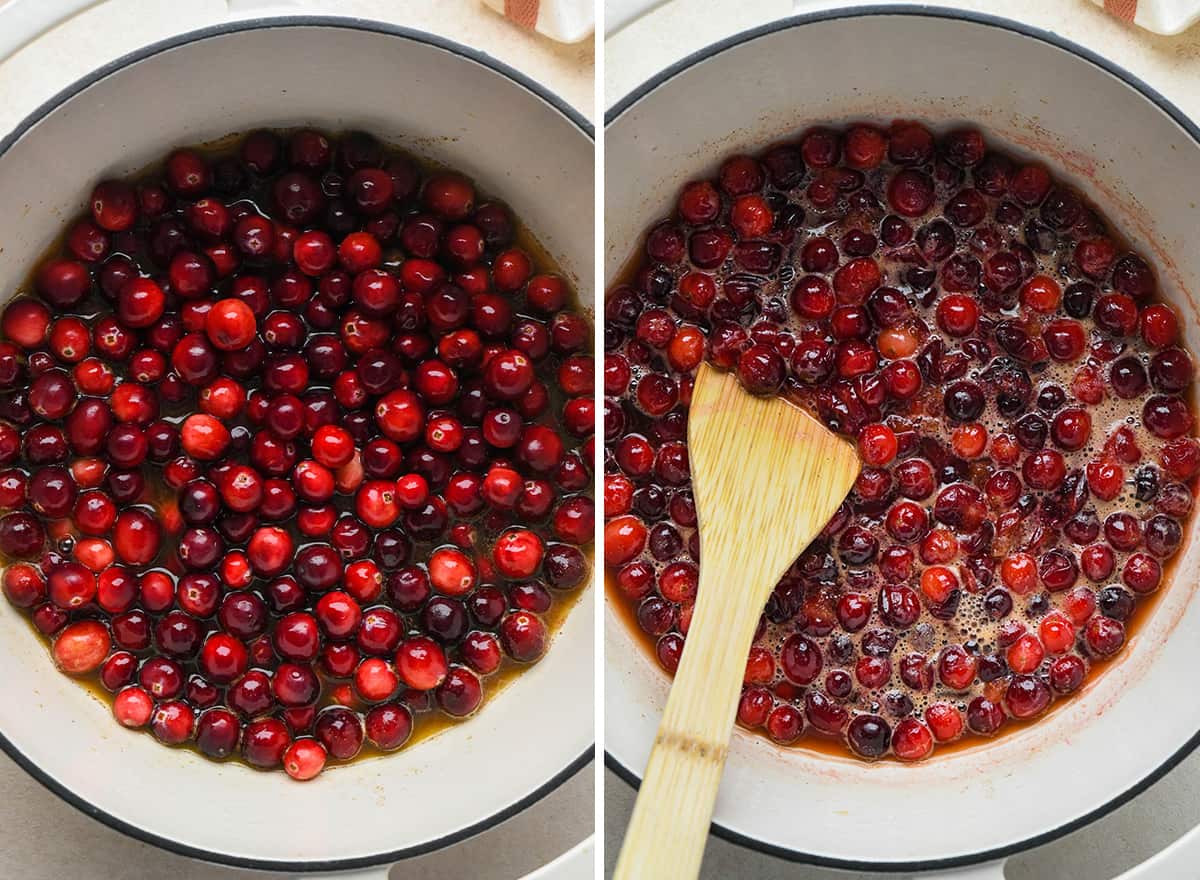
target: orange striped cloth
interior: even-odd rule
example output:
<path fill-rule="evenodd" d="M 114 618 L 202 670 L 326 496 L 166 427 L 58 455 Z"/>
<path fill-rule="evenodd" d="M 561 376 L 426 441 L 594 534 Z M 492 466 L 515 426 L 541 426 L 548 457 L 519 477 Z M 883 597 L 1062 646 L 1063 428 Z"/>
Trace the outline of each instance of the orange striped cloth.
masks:
<path fill-rule="evenodd" d="M 529 29 L 534 29 L 537 23 L 539 10 L 540 0 L 504 0 L 504 15 L 520 26 Z"/>
<path fill-rule="evenodd" d="M 1137 11 L 1138 0 L 1104 0 L 1104 7 L 1107 12 L 1119 19 L 1129 22 L 1133 21 Z"/>

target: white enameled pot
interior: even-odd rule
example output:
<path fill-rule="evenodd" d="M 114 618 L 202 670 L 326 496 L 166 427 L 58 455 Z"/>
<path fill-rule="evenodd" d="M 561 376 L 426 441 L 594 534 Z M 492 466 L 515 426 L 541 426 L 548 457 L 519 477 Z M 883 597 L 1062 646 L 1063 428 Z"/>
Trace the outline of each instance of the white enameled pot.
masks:
<path fill-rule="evenodd" d="M 916 117 L 941 130 L 967 121 L 983 128 L 992 144 L 1044 160 L 1089 195 L 1131 241 L 1158 264 L 1163 295 L 1178 308 L 1191 349 L 1200 348 L 1200 325 L 1194 293 L 1200 286 L 1200 251 L 1193 241 L 1200 224 L 1200 130 L 1153 90 L 1088 51 L 1054 36 L 1005 20 L 929 7 L 861 7 L 782 20 L 701 51 L 662 73 L 613 107 L 606 125 L 606 278 L 616 277 L 651 222 L 670 213 L 678 188 L 689 179 L 714 173 L 720 160 L 732 152 L 756 149 L 815 124 Z M 999 873 L 999 858 L 1078 828 L 1140 792 L 1188 753 L 1200 738 L 1200 703 L 1193 698 L 1200 661 L 1200 604 L 1192 600 L 1200 559 L 1200 541 L 1191 539 L 1175 561 L 1172 582 L 1115 662 L 1084 691 L 1046 719 L 982 747 L 947 754 L 918 765 L 870 764 L 777 748 L 758 736 L 736 731 L 713 822 L 716 834 L 788 858 L 847 868 L 919 871 L 992 863 L 972 872 Z M 632 783 L 644 767 L 668 688 L 667 678 L 609 605 L 606 615 L 606 747 L 610 765 Z"/>
<path fill-rule="evenodd" d="M 506 201 L 560 263 L 591 311 L 594 246 L 593 144 L 590 125 L 552 94 L 480 53 L 429 35 L 362 20 L 293 17 L 233 22 L 150 46 L 97 71 L 39 108 L 0 144 L 0 292 L 8 298 L 70 217 L 84 210 L 92 185 L 103 177 L 137 171 L 173 148 L 259 127 L 317 126 L 329 130 L 361 129 L 473 176 L 483 190 Z M 234 865 L 300 872 L 380 866 L 454 842 L 503 820 L 554 788 L 590 760 L 593 750 L 593 595 L 589 589 L 574 607 L 543 660 L 486 703 L 477 716 L 404 751 L 331 769 L 311 783 L 297 784 L 281 773 L 259 773 L 240 764 L 215 764 L 189 751 L 164 748 L 145 735 L 120 729 L 103 703 L 58 671 L 21 613 L 0 601 L 0 667 L 4 670 L 0 711 L 0 745 L 31 774 L 81 810 L 134 837 L 184 854 Z"/>

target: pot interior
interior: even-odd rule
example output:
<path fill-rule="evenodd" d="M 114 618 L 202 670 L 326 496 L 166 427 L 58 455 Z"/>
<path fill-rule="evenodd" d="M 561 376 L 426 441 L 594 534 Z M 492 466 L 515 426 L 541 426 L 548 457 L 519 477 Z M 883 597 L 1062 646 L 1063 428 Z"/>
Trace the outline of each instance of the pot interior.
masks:
<path fill-rule="evenodd" d="M 676 193 L 685 181 L 714 173 L 723 157 L 796 135 L 811 125 L 913 117 L 941 131 L 967 122 L 982 128 L 991 146 L 1040 160 L 1085 192 L 1132 245 L 1158 265 L 1162 295 L 1179 309 L 1188 347 L 1200 346 L 1200 327 L 1193 293 L 1200 278 L 1200 251 L 1189 244 L 1200 219 L 1200 149 L 1195 128 L 1187 129 L 1137 87 L 1045 36 L 1026 34 L 997 19 L 894 9 L 835 13 L 777 23 L 701 57 L 620 108 L 606 130 L 606 278 L 614 280 L 654 221 L 671 214 Z M 1156 773 L 1200 732 L 1200 705 L 1188 698 L 1191 671 L 1200 663 L 1200 610 L 1191 599 L 1200 560 L 1200 542 L 1189 539 L 1174 561 L 1165 592 L 1110 668 L 1051 716 L 993 743 L 936 757 L 919 765 L 871 764 L 775 747 L 763 737 L 736 731 L 714 819 L 722 831 L 786 854 L 839 864 L 924 867 L 1027 846 L 1106 807 Z M 667 690 L 667 678 L 610 605 L 606 614 L 606 746 L 612 758 L 633 774 L 644 768 Z"/>
<path fill-rule="evenodd" d="M 83 210 L 96 180 L 141 169 L 176 145 L 199 143 L 254 128 L 311 125 L 330 130 L 364 129 L 411 152 L 471 174 L 485 192 L 505 200 L 573 280 L 590 314 L 593 244 L 592 140 L 580 125 L 530 89 L 490 66 L 421 38 L 372 26 L 276 21 L 208 31 L 126 61 L 63 100 L 0 154 L 0 188 L 7 206 L 0 221 L 0 279 L 7 299 L 69 218 Z M 594 607 L 589 590 L 570 613 L 546 657 L 485 705 L 479 715 L 405 751 L 332 768 L 310 784 L 297 784 L 281 773 L 259 773 L 241 764 L 215 764 L 190 751 L 166 749 L 147 736 L 120 729 L 106 705 L 54 669 L 48 653 L 20 613 L 0 601 L 0 656 L 9 697 L 0 702 L 0 733 L 36 774 L 89 812 L 142 837 L 199 855 L 243 865 L 333 863 L 434 848 L 521 805 L 525 799 L 556 783 L 589 754 L 593 740 L 592 640 Z"/>

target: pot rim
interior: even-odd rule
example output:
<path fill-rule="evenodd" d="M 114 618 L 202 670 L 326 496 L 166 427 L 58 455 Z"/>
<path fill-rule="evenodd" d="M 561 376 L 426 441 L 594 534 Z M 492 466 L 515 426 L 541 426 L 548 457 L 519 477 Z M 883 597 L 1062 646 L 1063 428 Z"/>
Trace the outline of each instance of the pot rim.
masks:
<path fill-rule="evenodd" d="M 1006 18 L 978 12 L 918 4 L 876 4 L 788 16 L 733 35 L 694 52 L 656 74 L 625 95 L 604 114 L 606 130 L 625 113 L 660 86 L 693 67 L 732 48 L 783 31 L 821 22 L 869 17 L 901 16 L 961 21 L 1016 33 L 1075 55 L 1131 87 L 1167 115 L 1200 146 L 1200 127 L 1171 101 L 1135 74 L 1081 45 L 1049 31 Z M 1153 772 L 1084 815 L 1042 833 L 1002 846 L 947 858 L 906 861 L 875 861 L 828 857 L 759 840 L 712 820 L 711 830 L 714 835 L 745 848 L 786 860 L 842 870 L 890 872 L 925 872 L 968 866 L 1001 859 L 1052 842 L 1095 821 L 1140 795 L 1200 746 L 1200 729 L 1184 745 L 1163 760 Z M 605 766 L 636 790 L 640 786 L 640 775 L 605 748 Z"/>
<path fill-rule="evenodd" d="M 33 110 L 0 141 L 0 160 L 16 142 L 60 106 L 98 82 L 127 67 L 181 46 L 235 33 L 278 28 L 323 27 L 372 32 L 429 45 L 485 67 L 510 80 L 561 114 L 594 143 L 595 128 L 579 111 L 554 92 L 509 65 L 485 53 L 439 35 L 397 25 L 355 17 L 308 15 L 290 15 L 232 21 L 190 31 L 153 43 L 117 58 L 75 81 Z M 594 742 L 555 775 L 535 789 L 520 796 L 503 809 L 467 827 L 409 847 L 362 856 L 328 860 L 290 860 L 262 859 L 212 851 L 155 834 L 108 813 L 44 772 L 0 730 L 0 748 L 38 782 L 76 809 L 129 837 L 183 856 L 244 869 L 289 872 L 343 871 L 383 865 L 426 854 L 456 844 L 504 822 L 551 793 L 593 760 L 596 751 Z"/>

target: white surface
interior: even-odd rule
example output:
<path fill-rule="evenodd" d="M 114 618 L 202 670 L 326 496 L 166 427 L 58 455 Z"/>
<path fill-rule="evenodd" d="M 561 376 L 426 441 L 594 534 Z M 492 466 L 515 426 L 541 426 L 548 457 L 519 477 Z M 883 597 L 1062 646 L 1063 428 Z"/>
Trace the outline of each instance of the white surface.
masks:
<path fill-rule="evenodd" d="M 9 880 L 217 880 L 289 880 L 297 875 L 243 871 L 185 858 L 133 840 L 84 815 L 48 792 L 0 752 L 0 818 L 6 830 L 0 846 L 0 876 Z M 391 870 L 392 880 L 516 880 L 555 858 L 593 831 L 592 810 L 595 768 L 589 765 L 536 805 L 496 827 L 455 846 L 400 863 Z M 236 802 L 225 804 L 196 804 L 196 808 L 236 813 Z"/>
<path fill-rule="evenodd" d="M 10 290 L 26 261 L 52 237 L 57 213 L 78 211 L 95 176 L 134 169 L 176 141 L 200 140 L 255 124 L 313 123 L 335 128 L 365 126 L 387 137 L 426 135 L 408 146 L 476 174 L 486 188 L 506 198 L 562 259 L 568 271 L 588 280 L 592 255 L 591 227 L 575 218 L 591 216 L 592 192 L 580 180 L 591 171 L 591 153 L 578 130 L 558 117 L 558 130 L 522 88 L 496 88 L 482 66 L 443 68 L 444 52 L 414 49 L 401 58 L 379 38 L 344 30 L 321 32 L 319 43 L 291 45 L 291 55 L 268 47 L 283 30 L 221 39 L 229 52 L 190 69 L 189 50 L 175 50 L 168 65 L 139 76 L 132 89 L 103 97 L 107 85 L 37 130 L 0 161 L 6 202 L 25 205 L 19 228 L 3 229 L 0 275 Z M 221 822 L 231 777 L 246 782 L 248 769 L 213 766 L 120 731 L 82 690 L 52 671 L 41 649 L 30 651 L 28 628 L 17 629 L 11 611 L 0 613 L 8 685 L 37 701 L 37 711 L 3 719 L 4 731 L 72 787 L 126 819 L 198 845 L 230 852 L 254 851 L 281 859 L 348 855 L 365 839 L 390 841 L 375 851 L 401 846 L 411 830 L 440 825 L 447 832 L 464 816 L 494 811 L 493 792 L 534 787 L 559 753 L 578 755 L 590 741 L 591 604 L 578 606 L 545 663 L 521 678 L 470 723 L 393 758 L 340 768 L 310 786 L 288 786 L 283 778 L 256 776 L 236 797 L 239 821 Z M 168 34 L 154 29 L 152 4 L 118 4 L 81 15 L 46 39 L 65 39 L 52 48 L 38 42 L 0 69 L 0 106 L 14 121 L 73 77 L 81 25 L 105 47 L 82 66 L 87 70 L 110 59 L 122 14 L 145 13 L 147 26 L 121 52 Z M 122 876 L 95 869 L 109 855 L 134 877 L 189 871 L 189 862 L 140 847 L 85 819 L 82 852 L 48 834 L 0 851 L 0 876 Z M 575 796 L 513 822 L 528 833 L 492 838 L 509 842 L 483 861 L 486 877 L 507 878 L 526 873 L 579 840 L 591 825 L 591 773 L 585 769 L 564 791 Z M 5 788 L 0 808 L 25 812 L 5 819 L 15 828 L 62 825 L 65 806 L 38 788 L 32 798 L 18 798 L 15 785 Z M 481 852 L 471 840 L 428 863 L 453 866 L 445 876 L 460 876 L 467 864 L 479 875 Z M 387 90 L 393 76 L 444 100 L 393 106 Z M 527 744 L 560 730 L 527 758 L 511 746 L 512 723 L 523 714 L 530 728 L 517 740 Z M 471 3 L 468 32 L 481 21 L 496 22 L 519 41 L 535 41 Z M 519 691 L 535 691 L 547 702 L 543 720 Z M 22 79 L 21 66 L 41 53 L 37 77 Z M 173 24 L 201 7 L 162 4 L 161 12 L 180 11 Z M 217 842 L 201 843 L 214 817 L 223 828 Z M 4 867 L 9 848 L 18 864 L 36 863 L 37 871 Z M 571 733 L 557 725 L 554 712 L 579 704 L 563 716 Z M 192 84 L 203 81 L 216 87 L 204 96 Z M 267 69 L 236 72 L 243 60 Z M 152 127 L 145 124 L 149 105 L 157 107 Z M 524 119 L 525 129 L 511 130 L 511 118 Z M 477 147 L 482 134 L 491 148 L 485 155 Z M 138 863 L 149 852 L 158 869 Z M 519 143 L 522 137 L 537 137 L 537 146 Z M 381 822 L 390 813 L 403 821 Z"/>
<path fill-rule="evenodd" d="M 107 0 L 95 8 L 85 11 L 0 65 L 0 131 L 7 132 L 31 110 L 65 86 L 111 59 L 173 34 L 214 24 L 226 18 L 226 0 Z M 588 39 L 568 46 L 520 29 L 474 0 L 282 0 L 275 7 L 285 5 L 296 14 L 328 14 L 332 8 L 340 15 L 378 19 L 436 33 L 488 53 L 542 83 L 591 119 L 594 113 L 593 42 Z M 235 0 L 235 6 L 243 10 L 267 6 L 267 0 Z M 8 3 L 14 0 L 0 0 L 0 15 Z M 43 0 L 21 0 L 26 3 L 39 3 Z"/>
<path fill-rule="evenodd" d="M 1177 37 L 1163 37 L 1118 21 L 1087 0 L 949 0 L 939 4 L 1013 18 L 1055 33 L 1099 51 L 1170 97 L 1186 114 L 1200 119 L 1200 27 Z M 702 0 L 672 0 L 605 40 L 605 102 L 608 107 L 661 69 L 695 51 L 732 34 L 796 12 L 865 4 L 869 1 L 833 2 L 825 0 Z"/>
<path fill-rule="evenodd" d="M 610 35 L 620 30 L 650 10 L 662 4 L 666 0 L 609 0 L 605 4 L 605 24 L 606 34 Z"/>
<path fill-rule="evenodd" d="M 1200 800 L 1195 796 L 1200 775 L 1200 752 L 1192 755 L 1144 795 L 1127 804 L 1107 816 L 1053 844 L 1014 856 L 1006 865 L 1006 880 L 1112 880 L 1181 837 L 1200 821 Z M 741 880 L 905 880 L 906 875 L 836 871 L 799 864 L 754 852 L 710 835 L 701 880 L 724 880 L 735 877 Z M 624 830 L 632 809 L 635 792 L 613 773 L 605 770 L 605 876 L 611 876 Z M 1196 880 L 1195 860 L 1185 864 L 1185 873 L 1165 875 L 1146 873 L 1119 880 Z M 986 822 L 991 817 L 981 812 L 974 813 L 977 822 Z M 951 880 L 937 875 L 926 875 L 920 880 Z"/>
<path fill-rule="evenodd" d="M 919 37 L 897 33 L 894 41 L 913 57 L 938 57 L 932 69 L 947 78 L 939 87 L 903 57 L 890 59 L 890 69 L 905 75 L 893 78 L 854 51 L 878 43 L 846 41 L 844 65 L 822 55 L 824 44 L 795 46 L 791 54 L 761 45 L 744 53 L 738 73 L 727 68 L 695 77 L 690 92 L 679 91 L 673 106 L 688 108 L 679 114 L 665 104 L 642 107 L 647 122 L 636 138 L 621 135 L 621 119 L 608 132 L 609 268 L 628 256 L 621 248 L 650 217 L 661 214 L 675 182 L 646 186 L 646 179 L 697 174 L 709 159 L 748 144 L 766 142 L 788 130 L 787 90 L 774 87 L 780 74 L 804 111 L 790 120 L 793 130 L 807 119 L 899 113 L 901 92 L 951 95 L 943 105 L 927 104 L 915 113 L 939 119 L 984 118 L 990 129 L 1021 143 L 1049 141 L 1067 149 L 1054 164 L 1066 164 L 1086 189 L 1113 187 L 1113 192 L 1131 191 L 1148 210 L 1122 210 L 1114 197 L 1096 193 L 1112 217 L 1141 244 L 1160 243 L 1177 257 L 1196 228 L 1194 193 L 1185 197 L 1143 176 L 1139 166 L 1169 168 L 1175 155 L 1187 155 L 1182 177 L 1194 177 L 1197 147 L 1148 110 L 1091 71 L 1032 66 L 1015 45 L 1010 51 L 944 37 L 925 46 Z M 1025 735 L 998 743 L 983 756 L 950 759 L 922 774 L 922 785 L 878 767 L 872 773 L 777 755 L 769 746 L 737 737 L 725 783 L 741 794 L 717 809 L 726 824 L 771 831 L 773 841 L 814 833 L 812 848 L 831 855 L 869 848 L 877 858 L 911 858 L 914 830 L 902 818 L 869 820 L 874 805 L 856 797 L 865 786 L 885 805 L 897 793 L 905 799 L 891 806 L 892 816 L 924 815 L 929 828 L 941 834 L 942 855 L 969 848 L 979 839 L 1014 833 L 1018 826 L 1042 830 L 1063 821 L 1049 818 L 1069 802 L 1076 816 L 1105 799 L 1102 793 L 1126 787 L 1199 726 L 1187 711 L 1144 724 L 1170 675 L 1168 654 L 1196 649 L 1194 632 L 1167 642 L 1161 663 L 1146 664 L 1169 627 L 1167 606 L 1161 604 L 1150 626 L 1127 651 L 1127 659 L 1035 737 Z M 606 59 L 610 85 L 654 55 L 654 69 L 754 22 L 746 21 L 747 9 L 677 0 L 609 38 Z M 653 728 L 654 688 L 634 662 L 612 663 L 635 654 L 618 636 L 608 638 L 608 746 L 632 729 Z M 1178 297 L 1200 277 L 1200 264 L 1185 255 L 1165 286 Z M 1111 137 L 1111 130 L 1092 129 L 1089 117 L 1125 120 L 1140 139 Z M 1112 877 L 1120 867 L 1088 858 L 1094 847 L 1074 854 L 1089 870 L 1080 876 Z M 789 800 L 785 789 L 770 782 L 780 772 L 808 779 L 802 798 Z M 638 713 L 623 712 L 611 694 L 638 681 Z M 818 77 L 812 89 L 790 59 L 817 70 L 839 70 L 832 84 Z M 1179 834 L 1179 806 L 1163 801 L 1156 821 Z M 965 797 L 973 803 L 969 823 L 948 820 L 945 808 Z M 762 876 L 773 876 L 769 862 L 744 853 L 739 874 L 758 877 L 748 866 L 758 863 Z M 1067 722 L 1104 709 L 1106 714 L 1071 732 Z M 738 777 L 738 759 L 773 772 Z M 610 800 L 609 826 L 624 827 L 625 813 Z M 1135 748 L 1113 749 L 1132 730 L 1139 730 Z M 999 76 L 991 58 L 1004 58 L 1016 72 Z M 1044 82 L 1019 83 L 1020 71 L 1044 73 Z M 630 178 L 638 168 L 638 191 L 623 191 L 619 181 Z M 761 4 L 760 13 L 787 13 L 789 4 Z M 1089 758 L 1074 768 L 1063 763 L 1081 750 Z M 1124 683 L 1126 696 L 1113 706 L 1103 705 Z M 1175 141 L 1174 151 L 1156 152 L 1162 138 Z M 1127 865 L 1155 850 L 1138 846 Z M 846 828 L 840 809 L 852 809 L 855 820 Z M 1046 97 L 1047 105 L 1039 110 L 1028 98 Z M 1187 596 L 1178 592 L 1163 601 L 1173 604 Z M 710 863 L 705 876 L 725 876 Z M 1103 158 L 1092 168 L 1085 159 L 1092 154 Z M 1083 19 L 1091 7 L 1071 6 Z M 1059 28 L 1058 32 L 1084 41 L 1084 36 Z M 1197 625 L 1196 607 L 1184 627 Z M 861 100 L 843 94 L 856 87 Z M 611 88 L 609 100 L 626 89 Z M 1065 872 L 1031 876 L 1075 876 Z M 1086 109 L 1099 96 L 1101 107 Z M 923 843 L 936 846 L 936 833 Z"/>
<path fill-rule="evenodd" d="M 17 50 L 75 14 L 93 4 L 97 0 L 9 0 L 4 6 L 4 28 L 0 30 L 0 62 Z"/>

